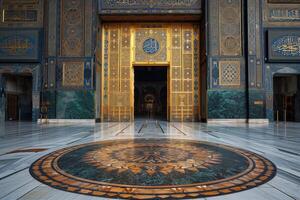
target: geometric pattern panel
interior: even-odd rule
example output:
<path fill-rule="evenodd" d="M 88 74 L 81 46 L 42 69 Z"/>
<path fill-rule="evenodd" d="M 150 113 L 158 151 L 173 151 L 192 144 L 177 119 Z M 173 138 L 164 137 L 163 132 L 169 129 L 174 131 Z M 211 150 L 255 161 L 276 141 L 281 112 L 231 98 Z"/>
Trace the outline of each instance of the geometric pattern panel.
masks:
<path fill-rule="evenodd" d="M 61 55 L 64 56 L 74 56 L 78 57 L 80 56 L 84 56 L 84 4 L 85 0 L 62 0 L 61 5 L 62 6 L 61 11 Z"/>
<path fill-rule="evenodd" d="M 220 65 L 219 72 L 220 85 L 223 86 L 240 86 L 240 62 L 238 61 L 220 61 L 219 64 Z"/>
<path fill-rule="evenodd" d="M 220 54 L 226 56 L 238 56 L 242 54 L 242 40 L 241 36 L 242 22 L 242 13 L 241 15 L 242 9 L 241 0 L 220 0 L 219 3 L 220 12 L 219 13 L 219 24 L 220 28 L 219 32 L 220 36 L 219 35 L 220 47 Z"/>
<path fill-rule="evenodd" d="M 63 73 L 62 86 L 65 87 L 80 87 L 84 86 L 84 62 L 63 62 Z"/>

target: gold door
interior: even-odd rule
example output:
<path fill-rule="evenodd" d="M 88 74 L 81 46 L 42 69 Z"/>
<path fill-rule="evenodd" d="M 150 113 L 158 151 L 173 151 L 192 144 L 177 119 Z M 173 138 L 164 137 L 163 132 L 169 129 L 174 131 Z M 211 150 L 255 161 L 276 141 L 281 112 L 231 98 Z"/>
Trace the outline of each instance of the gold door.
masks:
<path fill-rule="evenodd" d="M 103 43 L 102 48 L 102 96 L 101 115 L 102 121 L 132 121 L 134 118 L 134 71 L 133 67 L 144 66 L 159 66 L 168 67 L 168 120 L 173 121 L 197 121 L 200 112 L 199 83 L 199 26 L 196 24 L 151 24 L 147 23 L 139 24 L 114 24 L 104 24 L 102 28 L 102 39 Z"/>

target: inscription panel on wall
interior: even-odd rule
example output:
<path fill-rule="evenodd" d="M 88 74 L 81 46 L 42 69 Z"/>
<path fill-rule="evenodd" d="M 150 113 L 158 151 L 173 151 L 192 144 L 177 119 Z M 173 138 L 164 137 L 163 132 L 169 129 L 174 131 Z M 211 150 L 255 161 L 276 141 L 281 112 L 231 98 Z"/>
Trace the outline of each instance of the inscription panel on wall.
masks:
<path fill-rule="evenodd" d="M 201 0 L 99 0 L 99 13 L 101 14 L 130 13 L 146 14 L 149 13 L 169 13 L 178 14 L 182 13 L 193 14 L 201 14 Z"/>
<path fill-rule="evenodd" d="M 1 8 L 1 25 L 6 25 L 7 23 L 12 24 L 16 24 L 24 26 L 35 26 L 37 25 L 42 26 L 43 20 L 43 1 L 39 0 L 3 0 L 3 2 Z"/>
<path fill-rule="evenodd" d="M 6 29 L 4 30 L 0 30 L 0 61 L 10 61 L 15 62 L 13 61 L 21 62 L 19 61 L 30 62 L 35 62 L 39 61 L 41 56 L 40 41 L 40 31 L 38 30 L 28 30 L 14 29 L 16 30 L 10 29 Z"/>
<path fill-rule="evenodd" d="M 263 15 L 264 15 L 263 19 L 264 21 L 267 25 L 276 26 L 292 26 L 300 24 L 300 8 L 299 3 L 300 5 L 300 0 L 289 0 L 291 1 L 285 0 L 264 0 L 263 2 L 264 8 Z"/>
<path fill-rule="evenodd" d="M 163 28 L 141 28 L 136 30 L 135 37 L 135 57 L 134 62 L 163 62 L 167 62 L 167 30 Z"/>
<path fill-rule="evenodd" d="M 268 33 L 268 59 L 270 62 L 274 61 L 291 62 L 296 61 L 300 61 L 300 29 L 278 29 L 274 30 L 269 30 Z"/>

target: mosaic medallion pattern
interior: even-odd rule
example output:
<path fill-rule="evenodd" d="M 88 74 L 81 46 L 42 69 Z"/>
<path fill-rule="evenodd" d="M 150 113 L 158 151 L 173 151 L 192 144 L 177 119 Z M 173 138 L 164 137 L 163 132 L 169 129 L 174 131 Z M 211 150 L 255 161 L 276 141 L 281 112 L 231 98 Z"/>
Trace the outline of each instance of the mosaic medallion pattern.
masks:
<path fill-rule="evenodd" d="M 106 141 L 90 143 L 71 147 L 59 150 L 45 156 L 36 161 L 30 168 L 31 175 L 43 183 L 58 189 L 83 194 L 115 198 L 134 199 L 178 199 L 215 196 L 232 193 L 252 188 L 262 184 L 270 180 L 276 173 L 276 167 L 268 160 L 254 153 L 247 151 L 223 145 L 203 142 L 185 140 L 149 139 L 139 139 L 135 140 L 128 140 Z"/>
<path fill-rule="evenodd" d="M 157 51 L 158 53 L 159 47 L 160 49 L 158 41 L 152 38 L 148 38 L 150 39 L 146 39 L 143 44 L 143 49 L 145 53 L 151 54 L 155 54 Z"/>

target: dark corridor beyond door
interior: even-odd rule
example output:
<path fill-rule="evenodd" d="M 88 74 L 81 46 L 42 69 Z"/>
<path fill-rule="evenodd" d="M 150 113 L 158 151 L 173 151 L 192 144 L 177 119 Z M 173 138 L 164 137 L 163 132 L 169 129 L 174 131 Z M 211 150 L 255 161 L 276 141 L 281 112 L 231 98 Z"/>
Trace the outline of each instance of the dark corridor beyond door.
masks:
<path fill-rule="evenodd" d="M 135 118 L 143 118 L 152 119 L 167 120 L 167 67 L 141 67 L 139 66 L 134 68 L 134 104 Z"/>
<path fill-rule="evenodd" d="M 277 121 L 283 121 L 300 122 L 300 76 L 298 75 L 276 75 L 274 78 L 274 120 Z"/>

